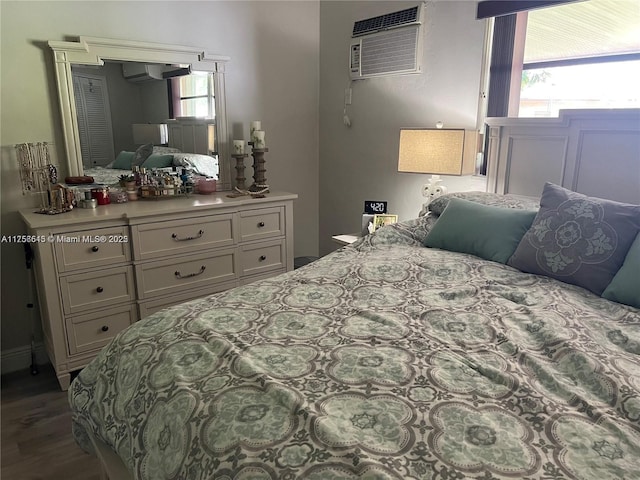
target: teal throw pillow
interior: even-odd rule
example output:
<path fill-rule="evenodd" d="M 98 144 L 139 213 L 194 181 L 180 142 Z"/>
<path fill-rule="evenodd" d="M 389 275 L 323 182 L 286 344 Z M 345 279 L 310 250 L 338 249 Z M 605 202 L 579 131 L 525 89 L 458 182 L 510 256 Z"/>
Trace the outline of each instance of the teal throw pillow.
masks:
<path fill-rule="evenodd" d="M 173 165 L 173 154 L 152 154 L 143 162 L 142 166 L 148 169 L 153 168 L 167 168 Z"/>
<path fill-rule="evenodd" d="M 616 302 L 640 308 L 640 235 L 638 233 L 626 256 L 623 264 L 610 283 L 603 292 L 602 297 Z"/>
<path fill-rule="evenodd" d="M 425 246 L 452 251 L 471 254 L 485 259 L 505 264 L 514 252 L 523 236 L 533 222 L 536 212 L 527 210 L 510 209 L 493 206 L 489 206 L 457 198 L 451 198 L 440 216 L 425 239 Z"/>
<path fill-rule="evenodd" d="M 134 156 L 134 152 L 121 151 L 113 162 L 112 167 L 114 169 L 131 170 L 131 166 L 132 160 Z"/>

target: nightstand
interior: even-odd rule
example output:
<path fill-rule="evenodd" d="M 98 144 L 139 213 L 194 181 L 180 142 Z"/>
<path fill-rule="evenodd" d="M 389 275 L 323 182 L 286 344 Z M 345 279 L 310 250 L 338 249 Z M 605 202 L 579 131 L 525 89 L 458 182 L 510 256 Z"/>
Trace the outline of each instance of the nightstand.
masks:
<path fill-rule="evenodd" d="M 349 245 L 362 238 L 359 234 L 344 234 L 332 236 L 332 240 L 336 243 L 342 246 Z"/>

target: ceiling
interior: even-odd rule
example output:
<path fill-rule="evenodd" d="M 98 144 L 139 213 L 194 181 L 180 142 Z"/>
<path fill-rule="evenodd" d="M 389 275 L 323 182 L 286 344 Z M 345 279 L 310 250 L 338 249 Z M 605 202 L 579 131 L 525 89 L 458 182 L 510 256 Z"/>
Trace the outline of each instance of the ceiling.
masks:
<path fill-rule="evenodd" d="M 524 63 L 573 58 L 640 52 L 640 0 L 586 0 L 565 5 L 529 11 L 525 44 Z"/>

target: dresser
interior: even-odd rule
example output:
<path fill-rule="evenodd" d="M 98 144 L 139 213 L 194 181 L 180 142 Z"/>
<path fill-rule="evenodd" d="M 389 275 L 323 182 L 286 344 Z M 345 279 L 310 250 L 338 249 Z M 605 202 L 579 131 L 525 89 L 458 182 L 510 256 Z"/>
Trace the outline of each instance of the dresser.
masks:
<path fill-rule="evenodd" d="M 46 350 L 63 390 L 69 389 L 70 373 L 85 367 L 117 333 L 138 320 L 166 307 L 293 270 L 293 202 L 298 195 L 285 192 L 273 192 L 262 198 L 241 197 L 229 198 L 223 192 L 210 195 L 197 195 L 172 199 L 146 200 L 101 206 L 95 209 L 78 209 L 59 215 L 43 215 L 27 210 L 19 212 L 28 229 L 35 255 L 36 284 Z"/>

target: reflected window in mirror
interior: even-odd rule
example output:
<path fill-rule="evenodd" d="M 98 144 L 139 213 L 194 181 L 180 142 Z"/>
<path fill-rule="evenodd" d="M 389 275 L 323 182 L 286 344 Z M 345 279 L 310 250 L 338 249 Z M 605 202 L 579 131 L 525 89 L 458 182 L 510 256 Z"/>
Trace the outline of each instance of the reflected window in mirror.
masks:
<path fill-rule="evenodd" d="M 189 75 L 172 78 L 169 82 L 169 93 L 171 100 L 171 109 L 170 114 L 172 118 L 182 117 L 215 118 L 215 97 L 213 77 L 213 73 L 209 72 L 193 72 Z"/>

